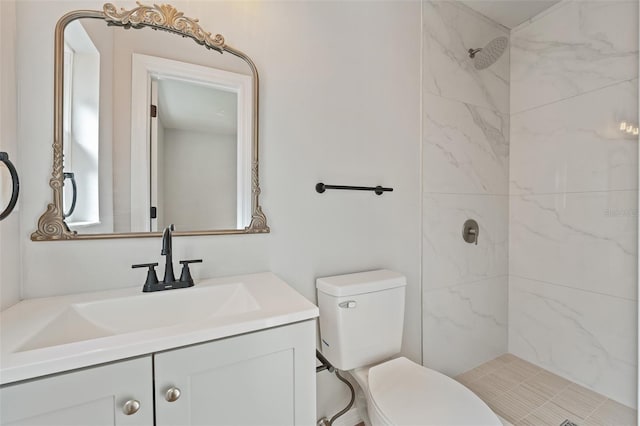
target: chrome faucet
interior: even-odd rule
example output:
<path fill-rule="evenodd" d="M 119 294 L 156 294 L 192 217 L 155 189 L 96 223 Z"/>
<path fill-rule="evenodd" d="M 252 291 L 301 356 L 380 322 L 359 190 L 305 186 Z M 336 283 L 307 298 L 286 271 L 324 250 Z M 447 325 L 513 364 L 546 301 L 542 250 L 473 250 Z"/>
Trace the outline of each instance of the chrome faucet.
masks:
<path fill-rule="evenodd" d="M 149 292 L 189 287 L 193 286 L 194 282 L 189 269 L 189 264 L 196 263 L 201 263 L 203 259 L 183 260 L 179 262 L 182 264 L 182 272 L 179 280 L 176 280 L 173 269 L 172 252 L 172 233 L 175 229 L 174 225 L 172 224 L 164 229 L 162 236 L 162 246 L 161 255 L 166 257 L 165 271 L 163 281 L 159 282 L 154 268 L 158 266 L 158 262 L 132 265 L 132 268 L 148 268 L 147 278 L 143 288 L 143 292 Z"/>
<path fill-rule="evenodd" d="M 161 255 L 165 256 L 166 261 L 165 264 L 165 271 L 164 276 L 163 283 L 172 283 L 176 282 L 175 277 L 173 270 L 172 251 L 172 233 L 175 229 L 174 225 L 172 224 L 164 229 L 162 239 L 162 246 Z"/>

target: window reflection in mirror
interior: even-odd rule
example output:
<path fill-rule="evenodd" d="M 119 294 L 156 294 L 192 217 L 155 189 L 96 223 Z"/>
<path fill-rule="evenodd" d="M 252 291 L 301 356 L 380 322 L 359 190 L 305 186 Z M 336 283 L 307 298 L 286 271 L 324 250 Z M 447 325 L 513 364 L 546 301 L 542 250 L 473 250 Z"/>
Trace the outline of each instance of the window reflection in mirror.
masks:
<path fill-rule="evenodd" d="M 105 232 L 112 232 L 112 227 L 102 223 L 99 212 L 100 198 L 98 177 L 100 168 L 99 153 L 100 74 L 100 53 L 92 40 L 99 37 L 101 28 L 95 28 L 96 24 L 83 26 L 77 21 L 69 24 L 65 30 L 63 95 L 64 99 L 63 120 L 64 140 L 68 142 L 64 146 L 64 160 L 66 176 L 63 195 L 64 215 L 69 226 L 77 228 L 91 228 Z"/>

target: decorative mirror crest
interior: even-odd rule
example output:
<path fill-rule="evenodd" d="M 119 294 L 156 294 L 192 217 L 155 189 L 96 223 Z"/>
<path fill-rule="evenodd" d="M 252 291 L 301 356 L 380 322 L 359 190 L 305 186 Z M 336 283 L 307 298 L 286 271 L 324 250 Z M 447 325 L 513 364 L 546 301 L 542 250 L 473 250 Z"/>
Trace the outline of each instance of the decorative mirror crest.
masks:
<path fill-rule="evenodd" d="M 219 34 L 213 35 L 201 27 L 198 19 L 189 18 L 169 4 L 146 6 L 137 1 L 138 7 L 128 10 L 123 8 L 119 10 L 111 3 L 103 4 L 103 11 L 81 10 L 70 12 L 60 18 L 55 28 L 54 101 L 54 131 L 52 175 L 49 184 L 52 190 L 52 201 L 38 220 L 37 230 L 31 234 L 31 240 L 36 241 L 146 237 L 160 236 L 161 232 L 141 232 L 90 234 L 82 234 L 70 229 L 64 219 L 63 190 L 64 183 L 63 156 L 63 90 L 64 32 L 66 26 L 73 21 L 82 18 L 103 19 L 108 25 L 119 26 L 125 29 L 140 29 L 146 27 L 157 29 L 193 39 L 198 44 L 221 53 L 227 52 L 245 61 L 250 67 L 253 79 L 253 110 L 251 135 L 252 141 L 251 164 L 251 222 L 243 229 L 231 229 L 175 232 L 174 235 L 213 235 L 259 233 L 266 233 L 270 232 L 265 215 L 259 203 L 260 187 L 259 183 L 258 138 L 258 108 L 259 78 L 256 66 L 246 54 L 226 44 L 223 36 Z"/>
<path fill-rule="evenodd" d="M 223 52 L 225 45 L 223 35 L 217 34 L 212 38 L 210 32 L 205 32 L 199 24 L 199 20 L 186 17 L 174 7 L 168 4 L 148 6 L 143 5 L 139 2 L 135 2 L 140 6 L 129 11 L 123 8 L 118 12 L 117 8 L 111 3 L 106 3 L 103 8 L 105 19 L 109 23 L 126 27 L 140 28 L 144 26 L 148 26 L 175 33 L 193 38 L 196 42 L 216 51 Z"/>

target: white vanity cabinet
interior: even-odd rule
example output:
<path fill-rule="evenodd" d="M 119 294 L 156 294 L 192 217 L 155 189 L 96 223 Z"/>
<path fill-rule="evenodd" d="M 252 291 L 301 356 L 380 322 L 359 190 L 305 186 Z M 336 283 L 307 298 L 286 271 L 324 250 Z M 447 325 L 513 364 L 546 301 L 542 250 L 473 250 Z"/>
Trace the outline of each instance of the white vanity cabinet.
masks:
<path fill-rule="evenodd" d="M 118 425 L 153 425 L 154 410 L 152 394 L 153 390 L 152 361 L 151 355 L 139 358 L 70 372 L 3 386 L 0 390 L 0 424 L 7 426 L 28 425 L 69 426 Z M 124 414 L 123 409 L 127 403 L 130 410 L 136 413 Z M 136 411 L 134 400 L 140 405 Z"/>
<path fill-rule="evenodd" d="M 1 411 L 0 420 L 1 425 L 79 425 L 155 425 L 159 426 L 172 425 L 315 425 L 315 320 L 301 322 L 160 352 L 138 358 L 3 386 L 0 390 Z M 134 400 L 139 402 L 139 411 L 128 415 L 123 410 L 126 403 Z"/>
<path fill-rule="evenodd" d="M 300 323 L 154 354 L 155 380 L 156 426 L 181 425 L 260 425 L 264 426 L 315 425 L 315 321 L 305 321 Z"/>

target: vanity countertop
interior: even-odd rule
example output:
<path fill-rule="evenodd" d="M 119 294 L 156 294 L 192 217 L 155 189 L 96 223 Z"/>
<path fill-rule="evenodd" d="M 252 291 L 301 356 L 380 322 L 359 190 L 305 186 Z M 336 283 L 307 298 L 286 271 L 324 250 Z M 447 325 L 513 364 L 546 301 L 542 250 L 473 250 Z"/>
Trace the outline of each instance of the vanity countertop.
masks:
<path fill-rule="evenodd" d="M 273 273 L 267 272 L 254 274 L 203 280 L 190 288 L 142 294 L 140 286 L 116 290 L 24 300 L 0 313 L 0 385 L 89 366 L 181 347 L 315 318 L 319 315 L 318 308 Z"/>

